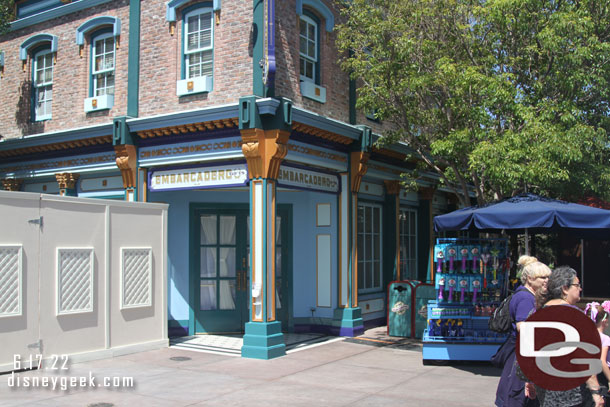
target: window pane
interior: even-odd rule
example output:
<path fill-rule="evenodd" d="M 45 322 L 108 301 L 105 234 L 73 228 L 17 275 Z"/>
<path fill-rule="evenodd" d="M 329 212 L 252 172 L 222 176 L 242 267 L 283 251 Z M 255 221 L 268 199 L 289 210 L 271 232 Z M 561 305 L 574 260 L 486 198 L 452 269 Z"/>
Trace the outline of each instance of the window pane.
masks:
<path fill-rule="evenodd" d="M 360 261 L 358 263 L 358 285 L 359 289 L 363 289 L 367 287 L 364 287 L 364 276 L 365 272 L 364 267 L 364 263 Z"/>
<path fill-rule="evenodd" d="M 216 248 L 207 248 L 205 247 L 200 249 L 200 277 L 216 277 Z"/>
<path fill-rule="evenodd" d="M 281 236 L 281 218 L 282 217 L 276 216 L 276 245 L 281 245 L 282 241 Z"/>
<path fill-rule="evenodd" d="M 202 245 L 209 244 L 216 244 L 216 223 L 217 219 L 216 215 L 204 215 L 200 217 L 200 242 Z"/>
<path fill-rule="evenodd" d="M 114 75 L 113 73 L 111 74 L 107 74 L 106 77 L 106 89 L 105 93 L 110 95 L 111 93 L 113 96 L 114 92 Z"/>
<path fill-rule="evenodd" d="M 107 54 L 105 55 L 104 64 L 104 69 L 114 69 L 114 54 L 110 53 L 112 54 Z"/>
<path fill-rule="evenodd" d="M 220 248 L 220 254 L 219 265 L 220 277 L 235 277 L 236 273 L 236 266 L 235 262 L 236 256 L 236 248 Z"/>
<path fill-rule="evenodd" d="M 373 238 L 373 259 L 376 260 L 380 260 L 381 255 L 380 254 L 380 236 L 378 235 L 374 235 Z"/>
<path fill-rule="evenodd" d="M 415 226 L 416 228 L 415 212 L 411 212 L 410 215 L 409 220 L 410 218 L 410 234 L 414 236 L 416 235 Z"/>
<path fill-rule="evenodd" d="M 187 37 L 187 49 L 188 51 L 195 50 L 199 48 L 198 43 L 198 37 L 197 33 L 190 34 L 190 32 Z"/>
<path fill-rule="evenodd" d="M 216 282 L 212 281 L 202 280 L 200 286 L 200 310 L 213 310 L 217 309 L 216 302 Z"/>
<path fill-rule="evenodd" d="M 366 288 L 372 288 L 373 286 L 373 280 L 372 276 L 373 272 L 372 267 L 372 263 L 370 262 L 366 262 L 368 263 L 365 263 L 366 272 L 365 277 L 365 284 Z"/>
<path fill-rule="evenodd" d="M 308 24 L 308 36 L 310 40 L 314 40 L 315 42 L 315 36 L 316 38 L 315 31 L 315 26 L 310 24 Z"/>
<path fill-rule="evenodd" d="M 364 238 L 364 260 L 368 261 L 372 259 L 372 239 L 371 235 L 365 235 Z"/>
<path fill-rule="evenodd" d="M 189 34 L 195 32 L 199 31 L 199 15 L 194 15 L 196 16 L 190 16 L 187 20 L 188 29 L 187 31 Z"/>
<path fill-rule="evenodd" d="M 307 52 L 307 41 L 304 37 L 300 37 L 300 52 L 304 54 L 308 53 Z"/>
<path fill-rule="evenodd" d="M 364 245 L 364 239 L 363 235 L 359 234 L 357 238 L 358 259 L 359 260 L 365 260 Z"/>
<path fill-rule="evenodd" d="M 235 245 L 236 225 L 236 216 L 220 216 L 220 244 L 231 245 Z"/>
<path fill-rule="evenodd" d="M 276 248 L 276 277 L 281 277 L 282 271 L 282 256 L 280 248 Z"/>
<path fill-rule="evenodd" d="M 373 209 L 373 232 L 377 234 L 380 232 L 380 221 L 381 223 L 380 216 L 380 208 L 376 207 L 374 208 Z"/>
<path fill-rule="evenodd" d="M 365 218 L 366 220 L 364 229 L 365 233 L 371 233 L 372 231 L 372 220 L 371 222 L 372 214 L 372 208 L 368 206 L 366 207 L 365 208 Z"/>
<path fill-rule="evenodd" d="M 307 34 L 307 29 L 308 23 L 305 21 L 301 19 L 300 22 L 300 35 L 302 36 L 306 36 Z"/>
<path fill-rule="evenodd" d="M 220 281 L 220 304 L 219 308 L 226 310 L 231 310 L 235 309 L 235 280 L 228 281 Z"/>
<path fill-rule="evenodd" d="M 305 76 L 313 80 L 314 78 L 313 67 L 313 63 L 312 63 L 309 61 L 306 62 L 306 67 L 307 67 Z"/>
<path fill-rule="evenodd" d="M 300 75 L 305 75 L 305 62 L 304 58 L 301 57 L 300 60 Z"/>
<path fill-rule="evenodd" d="M 377 288 L 381 286 L 380 280 L 381 272 L 380 267 L 380 263 L 381 262 L 377 261 L 373 263 L 373 287 L 377 287 Z"/>
<path fill-rule="evenodd" d="M 316 58 L 315 43 L 310 41 L 308 44 L 308 47 L 307 52 L 308 56 L 314 59 Z"/>

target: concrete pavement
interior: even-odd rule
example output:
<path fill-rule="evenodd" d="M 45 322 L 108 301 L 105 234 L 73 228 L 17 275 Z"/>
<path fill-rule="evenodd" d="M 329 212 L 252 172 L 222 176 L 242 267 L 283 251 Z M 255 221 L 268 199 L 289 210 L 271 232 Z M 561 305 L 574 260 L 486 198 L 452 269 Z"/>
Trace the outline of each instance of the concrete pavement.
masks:
<path fill-rule="evenodd" d="M 436 365 L 423 366 L 421 356 L 421 345 L 417 341 L 389 339 L 378 331 L 368 331 L 362 337 L 324 343 L 289 353 L 284 357 L 266 361 L 170 348 L 75 364 L 68 371 L 50 370 L 25 372 L 0 376 L 0 406 L 88 406 L 92 407 L 137 406 L 323 406 L 493 406 L 500 370 L 483 363 Z M 59 388 L 63 379 L 68 390 L 46 388 L 24 387 L 24 378 L 31 380 L 37 376 L 40 384 L 44 375 L 50 382 L 54 377 Z M 83 387 L 69 385 L 68 380 L 73 377 L 89 380 Z M 109 378 L 108 385 L 122 384 L 118 387 L 102 387 L 105 376 Z M 120 382 L 132 376 L 134 384 Z M 91 375 L 98 388 L 91 387 Z"/>

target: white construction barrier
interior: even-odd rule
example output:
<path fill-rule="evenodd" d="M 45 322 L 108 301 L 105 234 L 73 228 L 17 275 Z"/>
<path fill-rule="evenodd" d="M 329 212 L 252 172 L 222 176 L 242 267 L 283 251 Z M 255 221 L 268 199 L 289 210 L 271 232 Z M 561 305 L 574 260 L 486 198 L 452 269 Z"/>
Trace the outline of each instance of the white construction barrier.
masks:
<path fill-rule="evenodd" d="M 0 191 L 0 371 L 15 370 L 14 360 L 45 359 L 67 354 L 71 363 L 158 348 L 167 346 L 167 205 L 57 196 L 33 193 Z"/>

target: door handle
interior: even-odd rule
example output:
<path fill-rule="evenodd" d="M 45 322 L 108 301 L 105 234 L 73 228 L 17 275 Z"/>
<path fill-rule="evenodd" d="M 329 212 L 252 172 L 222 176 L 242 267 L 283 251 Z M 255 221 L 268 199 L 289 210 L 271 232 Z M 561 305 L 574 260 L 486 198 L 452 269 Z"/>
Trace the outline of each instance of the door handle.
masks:
<path fill-rule="evenodd" d="M 243 257 L 242 260 L 242 270 L 245 270 L 246 268 L 246 257 Z"/>

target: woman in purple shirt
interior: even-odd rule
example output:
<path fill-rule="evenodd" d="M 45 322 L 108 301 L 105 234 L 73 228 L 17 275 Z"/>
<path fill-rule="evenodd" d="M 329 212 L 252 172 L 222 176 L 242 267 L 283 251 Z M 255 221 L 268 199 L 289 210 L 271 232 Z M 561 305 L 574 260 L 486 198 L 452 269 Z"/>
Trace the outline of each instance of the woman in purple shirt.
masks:
<path fill-rule="evenodd" d="M 506 351 L 510 352 L 503 369 L 501 378 L 497 388 L 495 405 L 499 407 L 521 407 L 526 405 L 527 401 L 524 390 L 525 382 L 516 376 L 515 352 L 516 336 L 521 324 L 536 308 L 536 293 L 540 290 L 546 290 L 546 285 L 551 272 L 549 268 L 534 257 L 528 256 L 521 256 L 518 261 L 521 271 L 521 280 L 522 284 L 517 290 L 510 301 L 509 310 L 513 322 L 511 334 L 503 346 L 507 346 Z"/>

